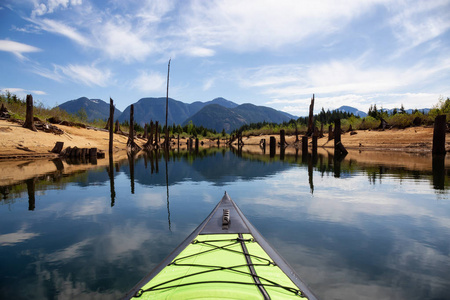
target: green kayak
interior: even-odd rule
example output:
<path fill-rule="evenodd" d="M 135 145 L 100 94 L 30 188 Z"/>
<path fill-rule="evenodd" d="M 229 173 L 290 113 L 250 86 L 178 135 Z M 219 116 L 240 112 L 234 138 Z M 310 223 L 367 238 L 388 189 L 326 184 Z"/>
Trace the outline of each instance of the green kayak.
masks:
<path fill-rule="evenodd" d="M 134 287 L 123 299 L 131 299 L 138 298 L 145 299 L 311 299 L 317 299 L 289 265 L 284 260 L 264 239 L 243 214 L 226 192 L 221 200 L 207 218 L 162 262 Z"/>

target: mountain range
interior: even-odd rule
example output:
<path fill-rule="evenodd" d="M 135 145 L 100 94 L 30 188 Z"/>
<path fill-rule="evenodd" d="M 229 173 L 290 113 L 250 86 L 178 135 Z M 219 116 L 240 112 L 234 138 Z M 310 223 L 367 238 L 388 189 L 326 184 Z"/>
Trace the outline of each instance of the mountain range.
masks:
<path fill-rule="evenodd" d="M 267 122 L 280 123 L 293 119 L 297 119 L 297 117 L 281 111 L 276 110 L 272 108 L 250 104 L 245 104 L 239 105 L 223 98 L 216 98 L 207 102 L 203 102 L 197 101 L 189 104 L 184 102 L 169 98 L 168 124 L 185 125 L 192 121 L 197 126 L 204 126 L 205 128 L 214 129 L 219 132 L 224 129 L 228 133 L 246 124 L 266 121 Z M 161 124 L 165 123 L 166 97 L 160 97 L 158 98 L 142 98 L 134 104 L 134 121 L 142 126 L 151 121 L 157 121 Z M 109 116 L 109 104 L 99 99 L 89 99 L 85 97 L 63 103 L 59 107 L 70 113 L 75 114 L 81 109 L 85 110 L 89 121 L 96 119 L 102 119 L 106 120 Z M 128 121 L 130 117 L 131 104 L 122 112 L 116 109 L 114 115 L 114 120 L 119 120 L 119 122 Z"/>
<path fill-rule="evenodd" d="M 282 123 L 299 117 L 264 106 L 258 106 L 248 103 L 239 105 L 233 102 L 223 98 L 216 98 L 210 101 L 204 102 L 197 101 L 189 104 L 184 102 L 169 98 L 168 125 L 185 125 L 191 122 L 197 126 L 203 126 L 209 129 L 213 129 L 220 133 L 223 129 L 228 133 L 246 124 L 262 122 L 277 123 Z M 165 123 L 166 97 L 152 98 L 149 97 L 141 99 L 134 104 L 134 121 L 142 126 L 151 121 L 157 121 L 161 124 Z M 90 99 L 82 97 L 77 99 L 68 101 L 58 106 L 62 109 L 72 114 L 77 114 L 82 108 L 86 112 L 88 121 L 99 119 L 107 120 L 109 116 L 109 103 L 99 99 Z M 116 108 L 114 114 L 114 120 L 119 120 L 119 122 L 128 121 L 130 117 L 130 105 L 122 112 Z M 356 116 L 362 117 L 366 117 L 367 113 L 350 106 L 340 106 L 337 110 L 352 113 Z M 410 109 L 406 113 L 411 113 L 414 111 Z M 392 113 L 393 109 L 385 111 Z M 430 109 L 424 109 L 425 113 Z"/>

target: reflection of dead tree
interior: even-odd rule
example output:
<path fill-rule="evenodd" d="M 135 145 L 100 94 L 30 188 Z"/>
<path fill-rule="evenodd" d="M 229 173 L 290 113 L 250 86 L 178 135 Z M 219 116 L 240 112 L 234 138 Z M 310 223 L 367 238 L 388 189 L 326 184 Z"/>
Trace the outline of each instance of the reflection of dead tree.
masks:
<path fill-rule="evenodd" d="M 28 210 L 34 211 L 35 207 L 35 178 L 31 178 L 26 180 L 27 189 L 28 195 L 28 199 L 29 205 Z"/>

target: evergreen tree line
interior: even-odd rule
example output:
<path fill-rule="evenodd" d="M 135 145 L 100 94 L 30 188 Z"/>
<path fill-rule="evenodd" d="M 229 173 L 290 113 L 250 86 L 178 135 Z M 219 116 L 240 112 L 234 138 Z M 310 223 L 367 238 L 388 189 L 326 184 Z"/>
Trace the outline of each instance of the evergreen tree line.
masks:
<path fill-rule="evenodd" d="M 218 134 L 216 130 L 210 129 L 203 126 L 197 126 L 190 122 L 183 126 L 174 124 L 168 126 L 168 130 L 170 135 L 175 135 L 179 134 L 182 135 L 186 135 L 196 137 L 217 137 Z M 144 132 L 145 128 L 141 125 L 137 123 L 134 123 L 134 132 Z M 165 125 L 158 124 L 157 132 L 163 134 L 165 133 Z M 130 121 L 126 120 L 119 124 L 124 127 L 129 127 L 129 122 Z M 225 130 L 220 134 L 225 137 L 226 135 Z M 150 129 L 150 125 L 146 124 L 148 130 Z"/>

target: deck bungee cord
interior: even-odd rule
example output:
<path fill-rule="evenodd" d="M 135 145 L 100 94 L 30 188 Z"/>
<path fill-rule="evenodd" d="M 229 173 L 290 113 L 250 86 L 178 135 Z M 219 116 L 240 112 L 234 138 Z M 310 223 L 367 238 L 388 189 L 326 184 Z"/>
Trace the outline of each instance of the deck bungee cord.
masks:
<path fill-rule="evenodd" d="M 205 268 L 209 269 L 171 279 L 148 288 L 138 290 L 133 297 L 141 297 L 144 293 L 149 292 L 174 288 L 192 285 L 214 283 L 223 283 L 243 285 L 254 285 L 258 287 L 265 299 L 271 299 L 264 287 L 271 287 L 280 288 L 288 291 L 293 294 L 308 299 L 301 290 L 279 284 L 267 278 L 262 277 L 256 274 L 254 267 L 257 266 L 276 266 L 276 263 L 269 259 L 248 253 L 245 243 L 252 243 L 256 242 L 254 238 L 245 239 L 241 236 L 234 239 L 221 239 L 202 241 L 195 239 L 190 244 L 203 244 L 212 248 L 195 254 L 194 254 L 177 258 L 167 266 L 194 267 Z M 194 256 L 198 256 L 216 250 L 223 250 L 244 255 L 245 257 L 249 259 L 246 264 L 237 265 L 225 267 L 214 265 L 179 263 L 179 261 L 188 259 Z M 254 283 L 238 281 L 199 281 L 169 286 L 163 286 L 171 283 L 186 278 L 200 275 L 212 272 L 221 271 L 225 270 L 252 276 L 254 280 Z M 243 251 L 239 251 L 227 248 L 237 244 L 241 244 Z M 265 261 L 267 263 L 251 263 L 251 257 Z M 218 246 L 211 243 L 216 242 L 233 242 L 223 246 Z M 240 271 L 236 268 L 248 267 L 249 271 Z M 268 283 L 261 283 L 262 280 Z"/>

